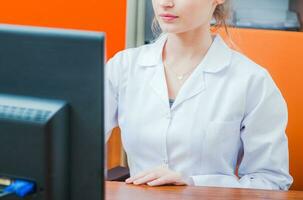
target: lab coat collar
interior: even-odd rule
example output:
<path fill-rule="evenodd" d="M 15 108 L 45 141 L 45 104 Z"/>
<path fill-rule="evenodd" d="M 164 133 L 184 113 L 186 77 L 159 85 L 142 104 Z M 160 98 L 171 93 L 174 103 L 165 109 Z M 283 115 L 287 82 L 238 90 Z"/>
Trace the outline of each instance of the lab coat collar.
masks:
<path fill-rule="evenodd" d="M 232 54 L 232 50 L 229 48 L 221 37 L 221 36 L 217 34 L 211 46 L 207 52 L 205 56 L 198 66 L 199 67 L 201 67 L 202 71 L 209 73 L 215 73 L 220 71 L 229 66 L 231 59 Z M 167 34 L 164 34 L 159 37 L 155 43 L 151 44 L 147 50 L 143 52 L 141 56 L 139 58 L 139 65 L 145 67 L 151 67 L 158 66 L 163 63 L 162 58 L 162 56 L 163 48 L 166 42 L 167 38 Z"/>

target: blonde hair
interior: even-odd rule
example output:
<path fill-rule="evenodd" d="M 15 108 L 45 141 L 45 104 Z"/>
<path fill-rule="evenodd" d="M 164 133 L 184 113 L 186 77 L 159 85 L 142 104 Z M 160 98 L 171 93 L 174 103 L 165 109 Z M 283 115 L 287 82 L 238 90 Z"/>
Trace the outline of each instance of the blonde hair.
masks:
<path fill-rule="evenodd" d="M 217 5 L 217 6 L 213 14 L 213 18 L 215 19 L 216 23 L 211 28 L 212 31 L 216 31 L 221 28 L 225 28 L 224 29 L 227 35 L 229 35 L 228 28 L 228 22 L 227 22 L 231 15 L 231 9 L 230 2 L 231 1 L 227 0 L 222 4 Z"/>
<path fill-rule="evenodd" d="M 217 5 L 213 14 L 213 18 L 214 18 L 216 22 L 215 24 L 211 26 L 211 31 L 214 32 L 223 27 L 227 35 L 229 35 L 228 28 L 228 24 L 227 22 L 231 15 L 231 13 L 230 0 L 227 0 L 222 4 Z M 155 16 L 152 22 L 152 31 L 155 37 L 156 36 L 162 31 L 159 24 Z"/>

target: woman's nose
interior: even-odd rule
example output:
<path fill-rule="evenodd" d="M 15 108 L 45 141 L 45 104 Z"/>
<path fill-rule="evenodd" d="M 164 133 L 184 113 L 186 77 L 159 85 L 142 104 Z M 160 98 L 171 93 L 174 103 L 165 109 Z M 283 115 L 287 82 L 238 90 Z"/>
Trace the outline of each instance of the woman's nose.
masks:
<path fill-rule="evenodd" d="M 174 6 L 174 2 L 171 0 L 161 0 L 160 2 L 160 6 L 165 7 L 173 7 Z"/>

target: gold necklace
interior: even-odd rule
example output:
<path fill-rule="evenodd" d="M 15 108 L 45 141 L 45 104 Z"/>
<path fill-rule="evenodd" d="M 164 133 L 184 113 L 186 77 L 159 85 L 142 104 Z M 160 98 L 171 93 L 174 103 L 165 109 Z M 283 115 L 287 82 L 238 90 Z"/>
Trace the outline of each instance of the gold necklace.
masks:
<path fill-rule="evenodd" d="M 175 71 L 168 67 L 164 67 L 167 69 L 171 71 L 176 77 L 179 81 L 182 81 L 186 76 L 192 72 L 195 68 L 192 69 L 185 73 L 181 74 L 176 73 Z"/>

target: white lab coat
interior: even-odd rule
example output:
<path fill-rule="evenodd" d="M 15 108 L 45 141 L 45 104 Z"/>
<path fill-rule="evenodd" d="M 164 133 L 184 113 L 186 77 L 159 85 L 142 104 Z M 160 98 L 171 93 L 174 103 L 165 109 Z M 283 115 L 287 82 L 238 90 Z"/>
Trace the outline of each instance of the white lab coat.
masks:
<path fill-rule="evenodd" d="M 205 57 L 186 81 L 182 87 L 172 107 L 170 108 L 162 58 L 162 49 L 167 38 L 165 34 L 154 43 L 123 51 L 114 56 L 107 64 L 105 76 L 105 129 L 107 141 L 112 129 L 117 126 L 121 128 L 122 143 L 127 155 L 131 176 L 142 171 L 163 165 L 193 178 L 194 184 L 198 186 L 213 186 L 287 190 L 293 181 L 289 173 L 289 162 L 287 137 L 285 133 L 287 122 L 287 106 L 280 92 L 268 72 L 241 54 L 229 48 L 220 36 L 216 36 Z M 238 176 L 234 175 L 239 162 Z"/>

